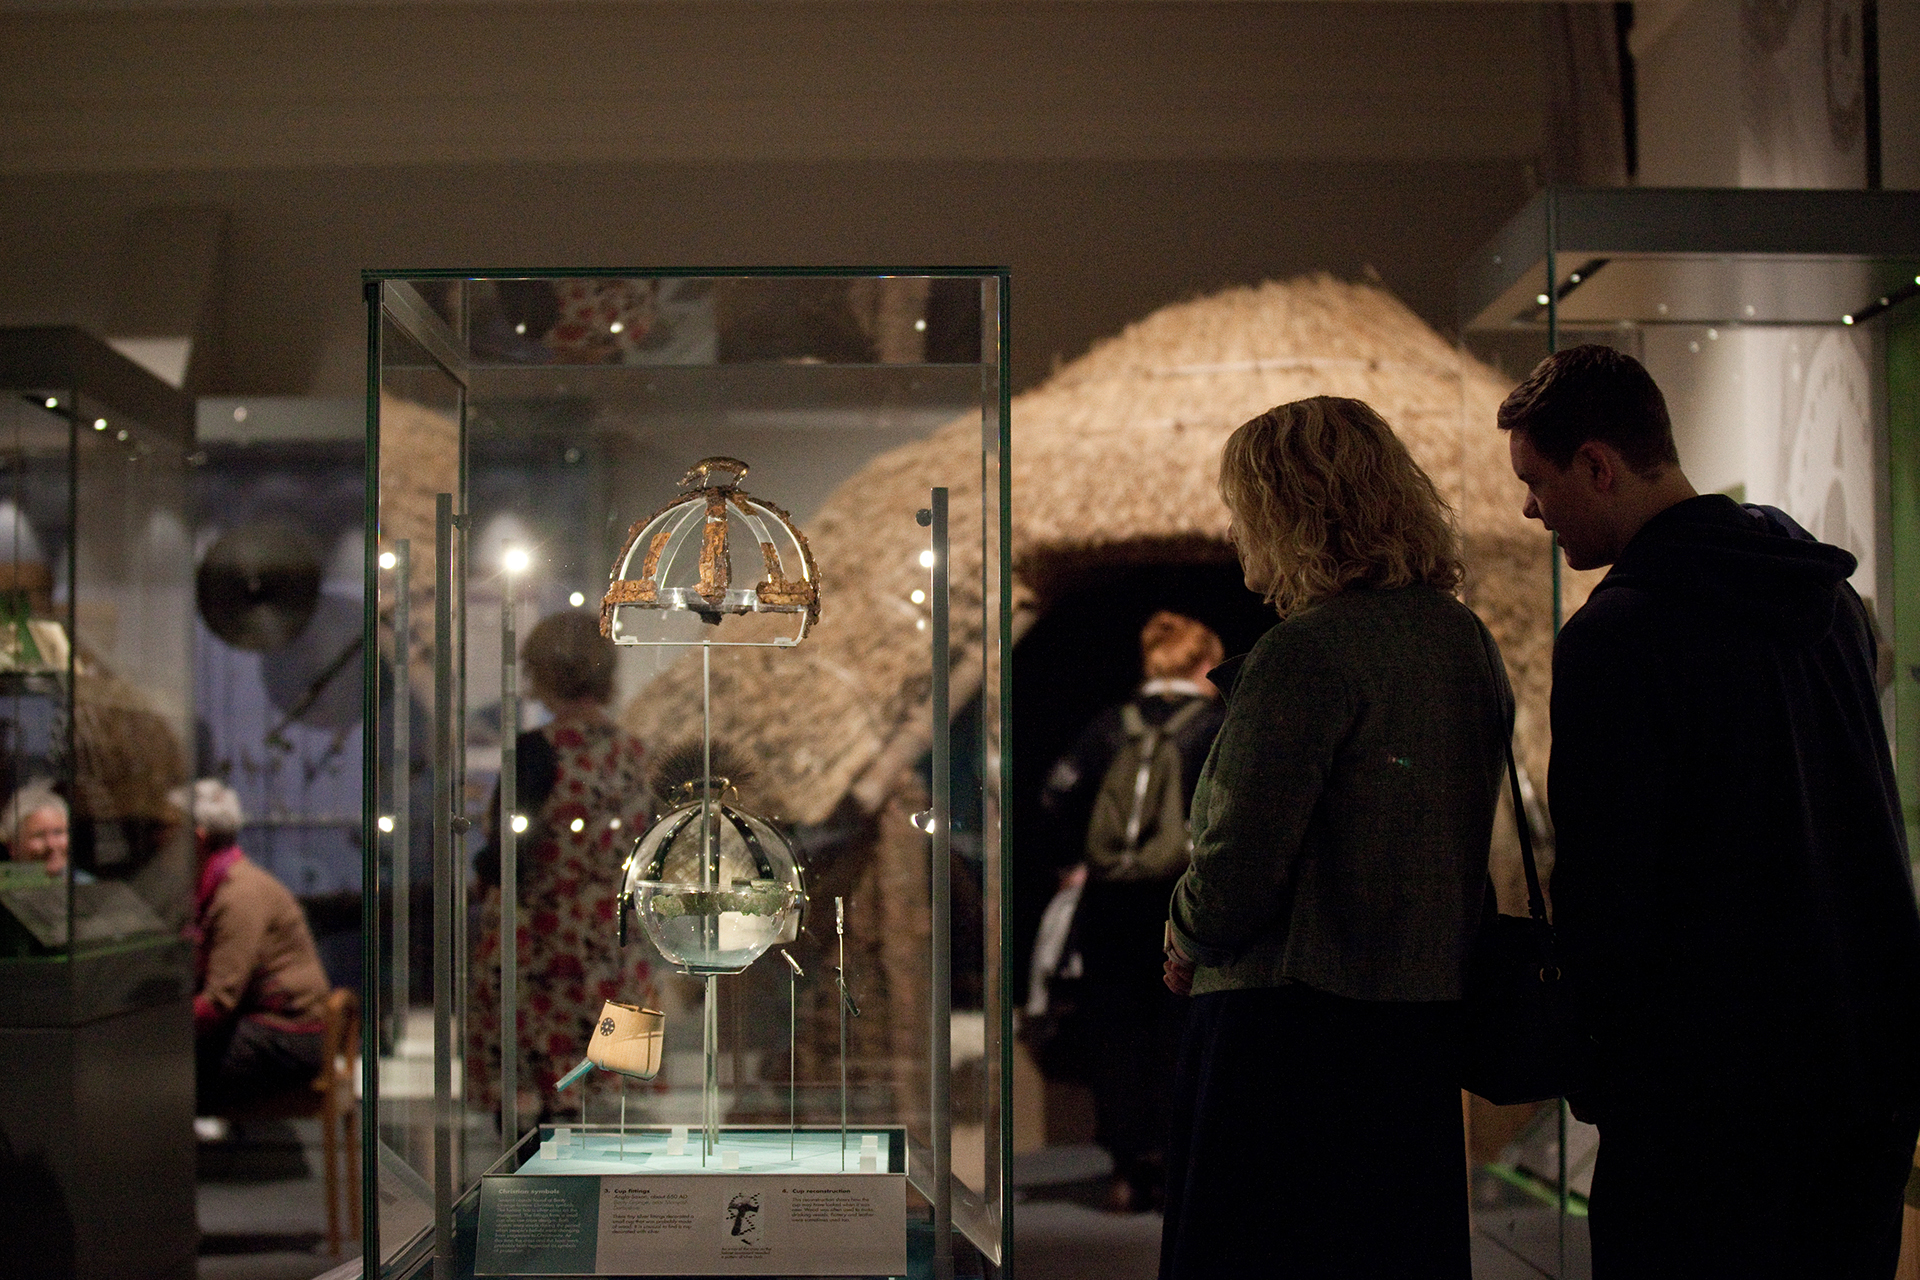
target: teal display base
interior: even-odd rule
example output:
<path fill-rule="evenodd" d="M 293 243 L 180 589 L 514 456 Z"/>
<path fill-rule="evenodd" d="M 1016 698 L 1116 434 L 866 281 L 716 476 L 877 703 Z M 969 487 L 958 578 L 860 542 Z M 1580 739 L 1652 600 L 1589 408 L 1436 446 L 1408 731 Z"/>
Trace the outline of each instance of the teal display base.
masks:
<path fill-rule="evenodd" d="M 800 1129 L 791 1136 L 785 1128 L 722 1128 L 716 1150 L 704 1154 L 698 1128 L 690 1129 L 682 1153 L 668 1154 L 672 1130 L 655 1126 L 630 1126 L 623 1136 L 617 1126 L 595 1125 L 571 1128 L 565 1141 L 556 1140 L 554 1127 L 542 1127 L 539 1144 L 514 1172 L 514 1176 L 563 1176 L 641 1174 L 799 1173 L 814 1174 L 905 1173 L 905 1135 L 901 1128 L 848 1128 L 843 1148 L 841 1130 Z M 876 1137 L 875 1168 L 863 1170 L 861 1162 L 863 1137 Z M 728 1155 L 738 1158 L 737 1167 L 726 1166 Z"/>
<path fill-rule="evenodd" d="M 481 1179 L 471 1272 L 476 1276 L 906 1276 L 911 1274 L 905 1132 L 899 1128 L 808 1130 L 723 1128 L 713 1151 L 704 1151 L 697 1131 L 596 1125 L 581 1130 L 544 1128 L 526 1137 L 515 1152 L 518 1163 Z"/>
<path fill-rule="evenodd" d="M 455 1214 L 455 1240 L 452 1272 L 456 1280 L 474 1280 L 480 1192 L 476 1188 L 457 1203 Z M 928 1208 L 922 1201 L 908 1210 L 907 1227 L 908 1268 L 905 1276 L 896 1280 L 933 1280 L 933 1226 Z M 434 1270 L 430 1247 L 410 1251 L 382 1273 L 384 1280 L 430 1280 Z M 955 1234 L 955 1280 L 985 1280 L 989 1272 L 978 1253 Z"/>

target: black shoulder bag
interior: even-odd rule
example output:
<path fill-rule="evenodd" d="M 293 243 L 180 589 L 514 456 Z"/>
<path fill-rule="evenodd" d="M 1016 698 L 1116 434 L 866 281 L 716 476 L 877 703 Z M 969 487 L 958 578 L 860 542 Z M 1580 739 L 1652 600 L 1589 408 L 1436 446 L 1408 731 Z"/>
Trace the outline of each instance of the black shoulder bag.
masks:
<path fill-rule="evenodd" d="M 1554 931 L 1548 919 L 1510 737 L 1505 748 L 1510 791 L 1528 890 L 1529 916 L 1523 917 L 1498 914 L 1489 884 L 1488 904 L 1469 956 L 1465 998 L 1465 1052 L 1460 1084 L 1468 1091 L 1500 1105 L 1540 1101 L 1579 1091 L 1587 1082 L 1591 1069 L 1591 1040 L 1579 1029 L 1559 961 Z"/>

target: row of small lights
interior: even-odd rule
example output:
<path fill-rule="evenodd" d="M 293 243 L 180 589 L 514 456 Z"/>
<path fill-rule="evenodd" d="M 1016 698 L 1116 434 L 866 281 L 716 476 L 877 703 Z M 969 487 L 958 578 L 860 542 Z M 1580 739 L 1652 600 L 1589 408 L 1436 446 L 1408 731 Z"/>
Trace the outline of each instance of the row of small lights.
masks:
<path fill-rule="evenodd" d="M 607 325 L 608 332 L 615 335 L 622 333 L 625 328 L 624 321 L 614 320 Z M 521 321 L 514 324 L 514 331 L 517 335 L 524 336 L 527 332 L 527 322 Z M 916 332 L 925 332 L 928 326 L 925 318 L 915 320 L 913 327 Z"/>
<path fill-rule="evenodd" d="M 530 567 L 531 561 L 529 553 L 523 548 L 515 546 L 506 548 L 502 555 L 502 568 L 507 574 L 516 575 L 523 573 Z M 577 608 L 584 606 L 586 599 L 585 594 L 577 590 L 570 593 L 568 597 L 569 606 Z"/>
<path fill-rule="evenodd" d="M 91 425 L 95 431 L 106 431 L 110 424 L 106 418 L 96 418 Z M 44 406 L 50 410 L 58 410 L 61 402 L 57 396 L 49 396 L 44 401 Z M 123 428 L 116 432 L 116 439 L 123 442 L 129 439 L 129 431 Z"/>
<path fill-rule="evenodd" d="M 525 572 L 531 565 L 530 555 L 524 548 L 513 546 L 505 549 L 502 556 L 502 568 L 506 573 L 516 575 Z M 380 554 L 377 561 L 382 569 L 391 570 L 397 566 L 397 555 L 389 550 Z M 525 833 L 529 824 L 525 814 L 515 814 L 510 825 L 515 834 Z M 392 833 L 395 824 L 392 815 L 381 815 L 376 822 L 381 833 Z M 585 604 L 585 594 L 576 590 L 569 595 L 569 605 L 578 608 Z M 575 817 L 568 828 L 576 835 L 585 829 L 585 819 Z M 607 826 L 610 831 L 618 831 L 623 825 L 618 816 L 609 819 Z"/>
<path fill-rule="evenodd" d="M 1536 294 L 1536 305 L 1544 307 L 1550 305 L 1551 299 L 1547 293 Z M 1853 313 L 1841 316 L 1841 324 L 1849 326 L 1856 324 L 1856 317 Z M 1573 285 L 1580 284 L 1582 277 L 1579 272 L 1570 274 L 1569 283 Z M 1879 299 L 1879 306 L 1883 308 L 1891 305 L 1891 296 L 1884 296 Z M 1745 309 L 1747 316 L 1755 315 L 1755 308 L 1749 304 Z M 1717 339 L 1718 335 L 1716 331 L 1710 329 L 1708 335 L 1710 339 Z M 1920 288 L 1920 275 L 1915 275 L 1913 284 Z M 1698 343 L 1693 343 L 1690 350 L 1698 351 Z M 1659 309 L 1663 315 L 1667 309 L 1662 303 Z"/>
<path fill-rule="evenodd" d="M 510 825 L 515 834 L 522 834 L 528 829 L 529 821 L 525 814 L 515 814 Z M 395 828 L 395 819 L 390 815 L 381 815 L 377 821 L 377 827 L 382 833 L 391 834 Z M 575 817 L 569 825 L 569 830 L 576 834 L 585 830 L 585 818 Z M 616 816 L 608 820 L 606 826 L 609 831 L 619 831 L 623 825 L 622 820 Z"/>
<path fill-rule="evenodd" d="M 1891 297 L 1884 296 L 1879 299 L 1879 308 L 1885 308 L 1891 305 Z M 1842 318 L 1843 324 L 1850 325 L 1855 324 L 1855 316 L 1847 315 Z M 1920 275 L 1916 275 L 1913 282 L 1915 287 L 1920 287 Z"/>
<path fill-rule="evenodd" d="M 524 549 L 510 546 L 502 555 L 502 567 L 508 574 L 519 574 L 530 566 L 530 558 Z M 932 549 L 923 549 L 917 557 L 920 568 L 931 570 L 937 559 Z M 525 814 L 515 814 L 510 825 L 515 834 L 525 833 L 529 824 Z M 927 590 L 916 588 L 909 593 L 909 601 L 916 606 L 923 606 L 927 600 Z M 384 552 L 378 557 L 381 568 L 391 570 L 397 563 L 397 558 L 393 552 Z M 390 834 L 394 828 L 394 819 L 389 815 L 381 815 L 377 824 L 381 832 Z M 569 825 L 569 830 L 577 835 L 585 829 L 585 820 L 576 816 Z M 581 607 L 585 602 L 584 594 L 577 591 L 568 596 L 572 607 Z M 623 824 L 617 816 L 610 819 L 607 824 L 610 831 L 618 831 Z M 915 630 L 924 631 L 927 627 L 927 618 L 917 617 Z M 925 829 L 931 830 L 930 819 Z"/>
<path fill-rule="evenodd" d="M 518 575 L 530 567 L 530 556 L 524 549 L 513 547 L 506 550 L 502 558 L 502 566 L 505 572 Z M 397 564 L 397 557 L 395 553 L 388 551 L 380 554 L 377 561 L 382 570 L 393 570 Z M 584 606 L 586 598 L 583 592 L 575 591 L 568 596 L 569 605 L 576 608 Z"/>
<path fill-rule="evenodd" d="M 625 328 L 624 322 L 615 319 L 608 326 L 608 332 L 617 335 L 623 332 Z M 527 324 L 523 321 L 515 324 L 514 331 L 517 335 L 524 336 L 527 332 Z"/>

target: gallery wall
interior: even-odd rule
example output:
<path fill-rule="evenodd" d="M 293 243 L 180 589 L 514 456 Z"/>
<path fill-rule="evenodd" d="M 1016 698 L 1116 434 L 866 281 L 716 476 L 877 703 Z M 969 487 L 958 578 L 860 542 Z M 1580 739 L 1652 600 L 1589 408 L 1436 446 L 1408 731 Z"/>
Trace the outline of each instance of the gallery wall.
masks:
<path fill-rule="evenodd" d="M 1432 322 L 1453 324 L 1453 273 L 1462 256 L 1525 198 L 1545 127 L 1542 7 L 1523 4 L 990 3 L 253 5 L 90 8 L 38 0 L 29 12 L 0 6 L 0 323 L 73 320 L 112 337 L 191 335 L 190 388 L 202 394 L 348 394 L 362 379 L 358 273 L 362 267 L 953 262 L 1004 264 L 1015 270 L 1015 382 L 1022 387 L 1157 305 L 1212 288 L 1323 267 L 1353 277 L 1370 267 Z"/>

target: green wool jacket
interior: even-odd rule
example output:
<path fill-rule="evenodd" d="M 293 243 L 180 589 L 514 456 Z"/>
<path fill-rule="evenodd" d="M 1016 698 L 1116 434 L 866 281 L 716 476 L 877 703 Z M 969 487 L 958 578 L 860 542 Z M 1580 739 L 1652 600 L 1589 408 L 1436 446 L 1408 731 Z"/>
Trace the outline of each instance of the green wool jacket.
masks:
<path fill-rule="evenodd" d="M 1267 632 L 1230 673 L 1227 712 L 1193 798 L 1194 845 L 1191 865 L 1175 889 L 1170 910 L 1174 939 L 1197 964 L 1193 994 L 1301 983 L 1342 997 L 1381 1001 L 1441 1001 L 1461 998 L 1467 954 L 1484 901 L 1492 820 L 1505 769 L 1504 743 L 1513 717 L 1513 696 L 1493 639 L 1470 609 L 1439 588 L 1418 585 L 1393 589 L 1354 588 L 1300 611 Z"/>

